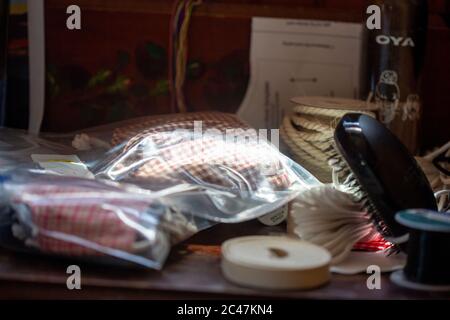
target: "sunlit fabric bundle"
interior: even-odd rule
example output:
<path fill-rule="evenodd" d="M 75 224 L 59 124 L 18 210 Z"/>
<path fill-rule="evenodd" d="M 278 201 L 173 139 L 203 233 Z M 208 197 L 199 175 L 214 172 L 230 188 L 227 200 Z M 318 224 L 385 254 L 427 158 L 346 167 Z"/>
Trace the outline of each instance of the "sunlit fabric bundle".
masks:
<path fill-rule="evenodd" d="M 215 128 L 222 132 L 228 129 L 236 129 L 240 128 L 245 129 L 250 129 L 247 125 L 232 114 L 228 113 L 212 112 L 199 112 L 195 113 L 183 113 L 162 115 L 137 118 L 130 124 L 114 129 L 112 140 L 112 145 L 116 145 L 135 137 L 146 134 L 171 133 L 178 129 L 194 130 L 195 121 L 199 121 L 200 130 Z"/>
<path fill-rule="evenodd" d="M 279 152 L 269 143 L 258 135 L 256 131 L 240 121 L 232 114 L 214 113 L 191 113 L 159 117 L 143 118 L 133 124 L 126 127 L 118 128 L 114 131 L 112 142 L 113 146 L 124 142 L 124 148 L 108 171 L 108 177 L 115 179 L 120 178 L 124 174 L 138 178 L 164 181 L 168 183 L 183 182 L 199 184 L 236 192 L 252 192 L 264 190 L 271 190 L 280 191 L 288 189 L 296 178 L 292 176 L 292 172 L 281 163 Z"/>
<path fill-rule="evenodd" d="M 161 191 L 168 188 L 179 187 L 181 191 L 170 195 L 171 204 L 180 211 L 211 221 L 226 223 L 235 223 L 262 217 L 281 208 L 301 192 L 319 183 L 310 173 L 280 152 L 276 146 L 278 135 L 274 134 L 275 140 L 269 142 L 267 131 L 258 131 L 250 127 L 231 114 L 215 112 L 204 112 L 163 115 L 138 118 L 115 124 L 112 130 L 108 131 L 112 147 L 105 155 L 90 168 L 96 177 L 121 182 L 135 184 L 146 190 Z M 89 141 L 101 135 L 94 128 L 89 134 Z"/>
<path fill-rule="evenodd" d="M 196 232 L 196 226 L 184 216 L 169 209 L 148 195 L 136 193 L 134 189 L 127 190 L 122 187 L 93 180 L 29 173 L 22 174 L 3 175 L 1 187 L 2 193 L 0 219 L 2 227 L 10 230 L 2 230 L 3 236 L 10 231 L 13 238 L 28 247 L 43 253 L 94 259 L 109 257 L 153 268 L 159 268 L 167 255 L 172 244 L 182 240 Z"/>

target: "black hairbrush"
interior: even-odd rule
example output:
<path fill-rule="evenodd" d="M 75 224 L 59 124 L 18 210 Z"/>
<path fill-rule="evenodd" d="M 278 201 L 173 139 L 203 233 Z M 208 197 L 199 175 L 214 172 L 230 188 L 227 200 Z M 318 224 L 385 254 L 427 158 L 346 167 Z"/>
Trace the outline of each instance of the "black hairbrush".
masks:
<path fill-rule="evenodd" d="M 397 223 L 394 217 L 397 212 L 405 209 L 418 208 L 429 209 L 437 211 L 437 205 L 433 192 L 425 175 L 414 158 L 400 141 L 382 124 L 370 116 L 356 113 L 349 113 L 344 116 L 336 127 L 334 135 L 334 155 L 330 157 L 329 162 L 333 169 L 333 181 L 347 192 L 352 193 L 357 201 L 361 203 L 370 215 L 374 224 L 383 237 L 394 244 L 393 250 L 397 251 L 404 246 L 399 245 L 407 240 L 408 229 Z"/>

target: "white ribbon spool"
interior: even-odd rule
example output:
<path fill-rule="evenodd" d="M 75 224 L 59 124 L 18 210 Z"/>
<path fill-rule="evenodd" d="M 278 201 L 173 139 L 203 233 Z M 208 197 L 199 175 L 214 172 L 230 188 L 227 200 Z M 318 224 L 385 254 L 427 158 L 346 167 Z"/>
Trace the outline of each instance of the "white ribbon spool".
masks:
<path fill-rule="evenodd" d="M 330 266 L 331 256 L 327 250 L 307 242 L 286 237 L 270 236 L 249 236 L 226 241 L 222 246 L 222 270 L 225 277 L 231 282 L 248 287 L 268 289 L 311 289 L 326 284 L 330 279 Z"/>

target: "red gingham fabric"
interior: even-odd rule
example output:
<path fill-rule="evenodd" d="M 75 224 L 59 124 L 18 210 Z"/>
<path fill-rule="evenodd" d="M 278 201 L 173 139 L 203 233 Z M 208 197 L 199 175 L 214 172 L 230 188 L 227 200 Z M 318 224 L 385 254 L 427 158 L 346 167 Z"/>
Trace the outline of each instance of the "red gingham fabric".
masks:
<path fill-rule="evenodd" d="M 149 206 L 149 201 L 116 200 L 101 196 L 112 191 L 88 190 L 82 187 L 74 187 L 70 186 L 30 184 L 23 186 L 13 199 L 14 204 L 26 204 L 31 212 L 31 223 L 33 227 L 33 239 L 39 249 L 43 252 L 73 256 L 94 255 L 104 255 L 101 251 L 91 248 L 87 245 L 76 243 L 77 240 L 85 240 L 100 246 L 123 251 L 131 252 L 133 243 L 137 240 L 137 231 L 129 226 L 112 210 L 104 206 L 108 205 L 124 209 L 128 219 L 136 220 L 139 214 Z M 63 235 L 64 239 L 59 237 Z"/>
<path fill-rule="evenodd" d="M 260 143 L 255 139 L 251 140 L 227 141 L 225 137 L 227 130 L 239 129 L 233 133 L 238 138 L 244 139 L 250 128 L 231 114 L 213 113 L 190 113 L 140 119 L 130 126 L 115 129 L 112 140 L 113 144 L 125 143 L 122 156 L 115 164 L 115 170 L 123 170 L 129 168 L 132 176 L 156 180 L 173 181 L 186 181 L 217 185 L 222 187 L 255 190 L 263 188 L 278 190 L 289 188 L 292 183 L 288 174 L 278 158 L 278 153 L 267 143 Z M 202 132 L 212 129 L 217 130 L 221 137 L 204 135 L 200 138 L 191 139 L 194 128 L 194 121 L 201 121 Z M 191 134 L 184 137 L 180 134 L 173 134 L 176 129 L 190 130 Z M 136 168 L 132 167 L 137 163 L 141 164 Z"/>
<path fill-rule="evenodd" d="M 125 142 L 136 136 L 159 133 L 168 132 L 178 129 L 185 129 L 192 130 L 194 127 L 194 121 L 202 121 L 203 125 L 203 129 L 208 128 L 216 128 L 220 130 L 224 130 L 232 128 L 239 128 L 248 129 L 249 127 L 232 114 L 216 112 L 199 112 L 197 113 L 184 113 L 155 116 L 143 117 L 135 119 L 133 123 L 129 125 L 115 129 L 113 133 L 112 144 L 115 145 Z"/>

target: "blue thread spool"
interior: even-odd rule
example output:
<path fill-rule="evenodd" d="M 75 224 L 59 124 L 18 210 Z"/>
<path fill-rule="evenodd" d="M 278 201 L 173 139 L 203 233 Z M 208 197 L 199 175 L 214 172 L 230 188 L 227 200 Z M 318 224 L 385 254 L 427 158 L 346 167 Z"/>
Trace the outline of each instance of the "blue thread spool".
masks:
<path fill-rule="evenodd" d="M 391 280 L 398 285 L 412 289 L 432 291 L 450 291 L 450 214 L 437 212 L 423 209 L 415 209 L 402 211 L 396 214 L 395 218 L 397 222 L 405 226 L 409 229 L 409 239 L 407 247 L 408 256 L 406 265 L 404 269 L 396 272 L 391 275 Z"/>

